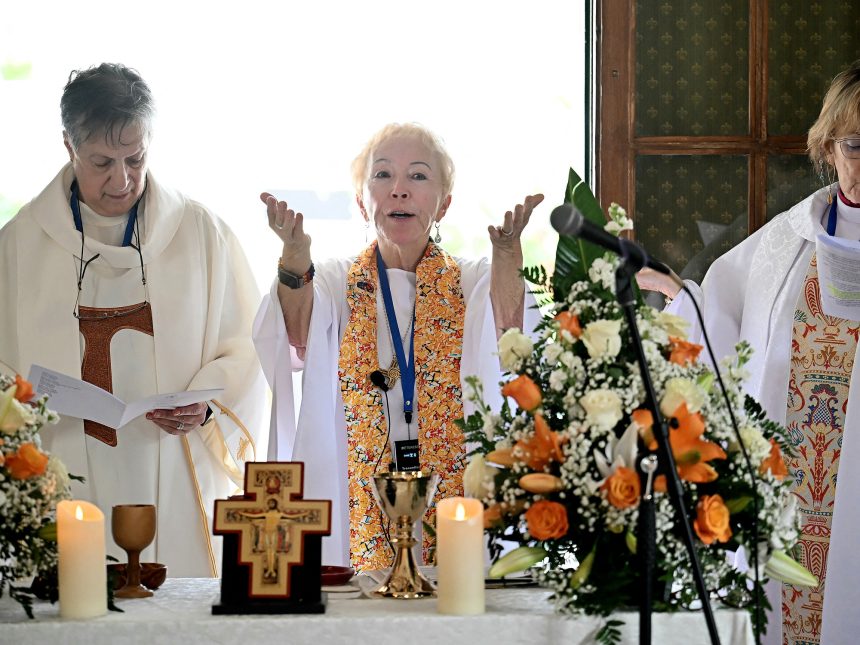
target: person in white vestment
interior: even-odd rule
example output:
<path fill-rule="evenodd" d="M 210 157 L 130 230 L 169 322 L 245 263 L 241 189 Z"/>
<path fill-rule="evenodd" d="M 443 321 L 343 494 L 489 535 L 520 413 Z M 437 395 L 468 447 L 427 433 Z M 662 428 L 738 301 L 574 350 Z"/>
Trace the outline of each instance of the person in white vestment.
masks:
<path fill-rule="evenodd" d="M 824 260 L 816 252 L 817 238 L 835 237 L 853 241 L 860 239 L 860 60 L 834 78 L 825 97 L 821 113 L 808 134 L 808 152 L 822 178 L 822 188 L 777 217 L 713 263 L 700 286 L 687 280 L 687 286 L 703 310 L 705 325 L 717 359 L 732 353 L 737 342 L 747 340 L 754 350 L 747 387 L 749 394 L 759 400 L 771 419 L 786 425 L 796 455 L 787 461 L 801 518 L 801 538 L 795 556 L 820 579 L 818 588 L 770 584 L 769 594 L 772 607 L 766 640 L 772 643 L 854 643 L 860 630 L 860 614 L 856 610 L 860 561 L 857 555 L 860 515 L 854 496 L 860 486 L 860 387 L 851 386 L 859 363 L 855 359 L 860 322 L 832 315 L 822 303 L 822 287 L 818 281 L 818 270 Z M 647 271 L 640 278 L 640 285 L 675 298 L 668 309 L 694 323 L 693 341 L 702 338 L 690 297 L 671 281 Z"/>
<path fill-rule="evenodd" d="M 415 124 L 390 124 L 373 136 L 353 163 L 352 172 L 358 207 L 368 226 L 374 226 L 377 239 L 357 257 L 312 263 L 310 237 L 303 231 L 303 215 L 264 192 L 269 225 L 284 243 L 276 281 L 258 313 L 254 334 L 263 368 L 275 394 L 269 458 L 305 462 L 305 498 L 332 499 L 332 535 L 322 542 L 325 564 L 350 564 L 359 571 L 389 567 L 393 556 L 379 510 L 372 499 L 372 475 L 391 469 L 436 471 L 442 477 L 436 499 L 461 494 L 466 452 L 462 432 L 455 422 L 470 410 L 465 377 L 480 376 L 490 399 L 500 378 L 496 339 L 507 327 L 534 329 L 538 313 L 525 305 L 520 235 L 543 196 L 534 194 L 505 214 L 501 226 L 489 226 L 493 263 L 452 258 L 441 248 L 441 224 L 451 203 L 454 165 L 437 136 Z M 294 408 L 292 371 L 303 369 L 300 408 Z M 432 538 L 424 531 L 425 557 Z M 433 523 L 433 508 L 429 509 L 424 521 Z"/>
<path fill-rule="evenodd" d="M 230 229 L 202 205 L 158 183 L 146 165 L 155 105 L 148 86 L 135 71 L 119 64 L 105 64 L 71 74 L 61 99 L 63 139 L 70 161 L 0 232 L 0 360 L 25 376 L 34 363 L 98 385 L 128 403 L 159 393 L 224 388 L 211 410 L 207 401 L 174 409 L 153 409 L 118 430 L 67 416 L 41 432 L 43 445 L 86 482 L 73 482 L 73 496 L 94 502 L 105 514 L 107 553 L 125 562 L 126 554 L 113 543 L 110 533 L 111 506 L 122 504 L 156 504 L 158 520 L 155 541 L 142 555 L 142 560 L 163 562 L 172 577 L 215 576 L 220 565 L 220 540 L 212 543 L 210 515 L 215 498 L 225 498 L 242 486 L 241 461 L 253 459 L 255 443 L 266 441 L 260 417 L 265 401 L 265 385 L 250 334 L 259 295 L 243 252 Z"/>

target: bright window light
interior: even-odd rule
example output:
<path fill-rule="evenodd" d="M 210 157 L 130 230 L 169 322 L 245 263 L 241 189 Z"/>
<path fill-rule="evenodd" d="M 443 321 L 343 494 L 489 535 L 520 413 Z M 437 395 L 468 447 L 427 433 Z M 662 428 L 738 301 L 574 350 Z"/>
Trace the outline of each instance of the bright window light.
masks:
<path fill-rule="evenodd" d="M 489 255 L 488 225 L 502 223 L 503 214 L 530 193 L 543 192 L 547 200 L 536 212 L 525 236 L 526 263 L 552 264 L 556 238 L 549 225 L 549 213 L 562 199 L 568 166 L 585 174 L 584 4 L 569 0 L 500 1 L 470 0 L 407 3 L 400 1 L 160 2 L 132 5 L 86 0 L 63 8 L 53 3 L 31 0 L 4 7 L 0 36 L 0 224 L 46 186 L 67 159 L 60 134 L 59 99 L 69 72 L 103 62 L 121 62 L 137 69 L 153 89 L 158 111 L 149 167 L 159 180 L 202 202 L 227 221 L 242 242 L 262 290 L 271 284 L 280 250 L 276 236 L 267 228 L 260 191 L 283 190 L 306 214 L 314 258 L 354 255 L 364 247 L 365 230 L 355 204 L 349 176 L 349 164 L 370 135 L 390 121 L 416 121 L 432 129 L 446 142 L 457 169 L 452 205 L 441 227 L 442 245 L 457 256 Z"/>

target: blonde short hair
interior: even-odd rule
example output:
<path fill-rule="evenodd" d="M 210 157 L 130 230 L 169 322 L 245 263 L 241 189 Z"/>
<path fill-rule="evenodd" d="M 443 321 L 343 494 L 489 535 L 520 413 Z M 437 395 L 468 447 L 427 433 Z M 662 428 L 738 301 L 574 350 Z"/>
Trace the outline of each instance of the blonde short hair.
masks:
<path fill-rule="evenodd" d="M 840 130 L 847 130 L 860 134 L 860 59 L 834 78 L 825 96 L 820 114 L 809 131 L 807 142 L 808 153 L 813 163 L 827 163 L 826 158 L 831 149 L 831 138 Z"/>
<path fill-rule="evenodd" d="M 362 195 L 368 177 L 370 161 L 373 151 L 386 141 L 398 137 L 414 138 L 420 141 L 437 156 L 440 163 L 440 178 L 443 190 L 445 196 L 450 195 L 453 187 L 455 171 L 453 162 L 442 142 L 436 135 L 426 128 L 416 123 L 390 123 L 374 134 L 351 164 L 351 169 L 353 185 L 357 195 Z"/>

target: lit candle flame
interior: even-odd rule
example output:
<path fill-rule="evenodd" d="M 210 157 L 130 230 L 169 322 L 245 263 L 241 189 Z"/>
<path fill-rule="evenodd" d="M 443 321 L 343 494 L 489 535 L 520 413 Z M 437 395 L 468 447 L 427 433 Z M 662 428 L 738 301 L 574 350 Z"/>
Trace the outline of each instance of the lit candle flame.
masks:
<path fill-rule="evenodd" d="M 84 516 L 83 511 L 80 505 L 77 505 L 76 508 L 75 514 L 75 518 L 78 520 L 83 520 Z"/>
<path fill-rule="evenodd" d="M 458 503 L 456 508 L 455 515 L 455 520 L 460 521 L 465 520 L 466 516 L 465 508 L 462 503 Z"/>

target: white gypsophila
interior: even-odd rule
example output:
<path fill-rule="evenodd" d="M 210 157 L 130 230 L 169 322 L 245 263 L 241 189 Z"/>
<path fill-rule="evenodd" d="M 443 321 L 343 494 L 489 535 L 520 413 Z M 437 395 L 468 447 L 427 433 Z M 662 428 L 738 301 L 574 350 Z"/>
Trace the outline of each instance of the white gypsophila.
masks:
<path fill-rule="evenodd" d="M 543 356 L 546 362 L 550 366 L 555 366 L 557 363 L 559 358 L 564 351 L 564 347 L 558 343 L 548 343 L 543 350 Z"/>
<path fill-rule="evenodd" d="M 699 411 L 705 402 L 705 398 L 704 394 L 694 381 L 686 378 L 676 377 L 667 380 L 665 384 L 665 392 L 663 397 L 660 402 L 660 412 L 669 418 L 681 404 L 685 402 L 688 412 L 692 414 Z"/>
<path fill-rule="evenodd" d="M 533 350 L 533 343 L 531 339 L 525 335 L 517 328 L 508 328 L 499 339 L 498 344 L 500 362 L 502 366 L 506 371 L 513 372 L 517 371 L 522 363 L 522 361 L 530 356 Z"/>
<path fill-rule="evenodd" d="M 557 392 L 560 392 L 564 390 L 567 382 L 567 373 L 562 370 L 555 370 L 550 373 L 549 380 L 550 389 Z"/>
<path fill-rule="evenodd" d="M 606 289 L 614 293 L 615 289 L 615 264 L 603 258 L 596 258 L 593 262 L 588 271 L 589 278 L 593 283 L 601 285 Z"/>
<path fill-rule="evenodd" d="M 620 334 L 621 320 L 599 320 L 586 325 L 581 337 L 591 358 L 613 358 L 618 355 L 621 348 L 621 338 Z"/>
<path fill-rule="evenodd" d="M 494 437 L 500 420 L 498 416 L 489 412 L 484 414 L 482 418 L 483 422 L 482 428 L 487 439 L 492 440 Z"/>
<path fill-rule="evenodd" d="M 623 416 L 620 397 L 613 391 L 606 389 L 595 389 L 586 393 L 579 401 L 586 413 L 586 423 L 605 429 L 612 429 Z"/>

